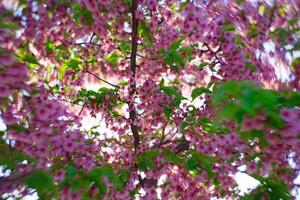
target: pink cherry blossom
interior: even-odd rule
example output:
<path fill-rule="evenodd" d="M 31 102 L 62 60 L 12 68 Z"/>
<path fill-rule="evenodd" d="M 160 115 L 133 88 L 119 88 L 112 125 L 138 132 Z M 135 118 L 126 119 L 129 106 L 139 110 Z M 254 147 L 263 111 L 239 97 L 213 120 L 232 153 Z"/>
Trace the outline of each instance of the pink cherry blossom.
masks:
<path fill-rule="evenodd" d="M 5 126 L 0 132 L 1 168 L 4 172 L 0 179 L 0 198 L 21 199 L 34 193 L 43 194 L 43 198 L 72 200 L 85 198 L 106 199 L 204 199 L 240 199 L 239 192 L 234 176 L 244 166 L 247 173 L 282 184 L 290 191 L 300 189 L 294 180 L 299 176 L 300 162 L 300 117 L 299 113 L 300 67 L 296 52 L 299 48 L 299 18 L 300 4 L 296 1 L 233 1 L 213 0 L 209 1 L 155 0 L 90 0 L 56 1 L 51 0 L 15 2 L 11 1 L 0 2 L 0 116 Z M 33 187 L 28 178 L 35 178 L 35 172 L 44 173 L 52 186 L 45 188 Z M 273 191 L 266 183 L 261 184 L 262 199 L 267 199 Z M 218 87 L 231 81 L 237 84 L 228 91 L 218 91 Z M 240 91 L 247 82 L 256 84 Z M 229 104 L 234 106 L 234 110 L 222 110 Z M 221 111 L 227 118 L 219 121 Z"/>

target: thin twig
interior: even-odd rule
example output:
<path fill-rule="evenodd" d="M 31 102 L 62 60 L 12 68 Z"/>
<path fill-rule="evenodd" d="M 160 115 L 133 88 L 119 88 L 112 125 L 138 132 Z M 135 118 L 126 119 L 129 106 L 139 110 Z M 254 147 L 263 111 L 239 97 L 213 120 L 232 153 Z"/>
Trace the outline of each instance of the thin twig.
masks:
<path fill-rule="evenodd" d="M 86 70 L 86 74 L 87 73 L 95 77 L 95 78 L 108 84 L 111 86 L 118 88 L 120 88 L 120 86 L 113 84 L 99 77 L 90 71 L 88 70 Z"/>
<path fill-rule="evenodd" d="M 79 117 L 83 111 L 83 110 L 85 106 L 85 104 L 83 104 L 81 109 L 78 114 Z"/>
<path fill-rule="evenodd" d="M 81 42 L 79 43 L 75 43 L 75 45 L 89 45 L 87 44 L 98 46 L 98 47 L 102 47 L 102 45 L 100 44 L 88 42 Z"/>
<path fill-rule="evenodd" d="M 168 120 L 164 125 L 162 131 L 162 136 L 160 141 L 158 145 L 159 148 L 163 142 L 165 138 L 165 130 L 167 126 L 168 122 Z"/>
<path fill-rule="evenodd" d="M 89 41 L 89 43 L 91 43 L 93 39 L 94 35 L 95 37 L 96 35 L 93 31 L 93 33 Z"/>

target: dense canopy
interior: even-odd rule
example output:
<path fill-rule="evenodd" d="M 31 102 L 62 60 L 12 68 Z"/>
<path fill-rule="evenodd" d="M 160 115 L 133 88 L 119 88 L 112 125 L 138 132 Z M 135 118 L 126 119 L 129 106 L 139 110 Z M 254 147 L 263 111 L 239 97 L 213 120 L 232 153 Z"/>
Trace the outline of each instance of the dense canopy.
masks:
<path fill-rule="evenodd" d="M 103 199 L 187 200 L 232 199 L 257 200 L 261 199 L 280 200 L 295 199 L 300 185 L 295 181 L 300 169 L 300 56 L 300 1 L 294 0 L 76 0 L 0 0 L 0 118 L 4 127 L 0 134 L 0 199 L 21 199 L 35 195 L 42 199 L 80 200 Z M 261 183 L 246 195 L 241 193 L 234 177 L 237 172 L 247 174 Z"/>

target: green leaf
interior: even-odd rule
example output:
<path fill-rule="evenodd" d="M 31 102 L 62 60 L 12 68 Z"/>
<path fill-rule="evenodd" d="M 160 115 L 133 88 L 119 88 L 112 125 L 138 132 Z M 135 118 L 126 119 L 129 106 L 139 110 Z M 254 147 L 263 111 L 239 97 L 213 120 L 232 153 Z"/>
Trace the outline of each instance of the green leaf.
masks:
<path fill-rule="evenodd" d="M 196 159 L 194 158 L 190 158 L 186 163 L 185 167 L 186 167 L 187 170 L 193 170 L 197 168 L 198 163 Z"/>
<path fill-rule="evenodd" d="M 184 159 L 178 155 L 174 153 L 168 148 L 164 149 L 163 155 L 166 160 L 167 161 L 171 163 L 180 164 L 184 163 Z"/>
<path fill-rule="evenodd" d="M 54 86 L 53 87 L 49 86 L 52 91 L 54 94 L 58 94 L 60 92 L 60 88 L 58 84 L 57 84 Z"/>
<path fill-rule="evenodd" d="M 166 94 L 169 96 L 177 95 L 177 88 L 172 86 L 162 86 L 160 89 Z"/>
<path fill-rule="evenodd" d="M 112 54 L 108 54 L 105 58 L 105 60 L 114 66 L 117 66 L 118 63 L 120 58 L 118 54 L 114 53 Z"/>
<path fill-rule="evenodd" d="M 248 32 L 247 33 L 248 38 L 252 39 L 257 37 L 258 35 L 257 30 L 255 26 L 256 25 L 251 25 Z"/>
<path fill-rule="evenodd" d="M 165 106 L 164 108 L 164 112 L 167 119 L 167 120 L 171 120 L 170 119 L 172 115 L 173 111 L 171 108 Z"/>
<path fill-rule="evenodd" d="M 263 112 L 267 118 L 266 123 L 271 127 L 276 129 L 280 128 L 284 125 L 284 121 L 280 118 L 279 112 L 280 108 L 285 105 L 293 107 L 293 103 L 299 104 L 299 99 L 300 97 L 294 96 L 295 99 L 287 99 L 283 97 L 276 91 L 263 89 L 251 83 L 247 82 L 242 82 L 228 81 L 218 86 L 213 90 L 212 95 L 212 102 L 214 106 L 220 106 L 219 114 L 215 123 L 219 123 L 222 118 L 238 121 L 237 122 L 242 122 L 243 116 L 246 114 L 251 117 L 257 116 L 257 113 Z M 267 146 L 267 142 L 263 140 L 259 140 L 263 146 Z"/>
<path fill-rule="evenodd" d="M 160 84 L 160 88 L 164 93 L 170 97 L 171 103 L 174 106 L 179 106 L 182 100 L 186 99 L 186 98 L 182 96 L 178 91 L 177 93 L 177 88 L 173 86 L 164 86 Z"/>
<path fill-rule="evenodd" d="M 26 0 L 19 0 L 18 6 L 24 5 L 28 4 L 26 2 Z"/>
<path fill-rule="evenodd" d="M 177 73 L 179 73 L 180 72 L 178 67 L 175 65 L 173 64 L 169 66 Z"/>
<path fill-rule="evenodd" d="M 252 131 L 245 132 L 241 132 L 241 134 L 240 134 L 242 139 L 244 139 L 246 141 L 256 139 L 256 138 L 263 139 L 264 134 L 263 133 L 262 131 L 258 130 L 250 130 Z"/>
<path fill-rule="evenodd" d="M 295 43 L 292 49 L 294 51 L 299 51 L 300 49 L 300 42 L 296 42 L 298 43 Z"/>
<path fill-rule="evenodd" d="M 117 175 L 114 173 L 114 169 L 110 166 L 106 165 L 104 166 L 103 166 L 99 168 L 99 173 L 100 171 L 101 176 L 106 176 L 112 183 L 115 187 L 119 188 L 119 183 Z"/>
<path fill-rule="evenodd" d="M 244 47 L 245 45 L 242 38 L 240 36 L 236 35 L 235 37 L 235 41 L 238 46 L 240 47 Z"/>
<path fill-rule="evenodd" d="M 129 6 L 131 6 L 132 2 L 132 0 L 121 0 Z"/>
<path fill-rule="evenodd" d="M 209 119 L 205 117 L 197 121 L 198 126 L 201 126 L 203 130 L 209 133 L 216 134 L 221 134 L 226 133 L 228 132 L 228 128 L 227 128 L 219 123 L 213 122 Z"/>
<path fill-rule="evenodd" d="M 280 116 L 278 113 L 270 111 L 270 112 L 267 113 L 267 118 L 266 122 L 270 127 L 278 129 L 283 127 L 284 123 L 284 121 Z"/>
<path fill-rule="evenodd" d="M 84 101 L 84 100 L 89 102 L 90 101 L 96 102 L 98 106 L 102 106 L 103 100 L 103 99 L 106 95 L 110 98 L 109 105 L 110 112 L 112 108 L 117 105 L 118 101 L 115 98 L 115 96 L 118 91 L 118 89 L 112 89 L 104 87 L 102 87 L 97 91 L 91 90 L 87 90 L 83 88 L 78 91 L 79 96 L 78 97 L 76 101 L 77 103 L 80 102 Z"/>
<path fill-rule="evenodd" d="M 58 79 L 61 80 L 64 78 L 65 72 L 67 70 L 68 66 L 65 64 L 64 64 L 59 68 L 58 73 Z"/>
<path fill-rule="evenodd" d="M 179 37 L 179 39 L 176 39 L 178 40 L 172 42 L 170 47 L 172 48 L 170 49 L 176 50 L 180 47 L 182 40 L 183 42 L 183 37 Z"/>
<path fill-rule="evenodd" d="M 298 65 L 299 67 L 300 61 L 300 57 L 296 57 L 298 58 L 294 58 L 294 60 L 293 60 L 291 65 L 292 69 L 296 70 L 295 69 Z"/>
<path fill-rule="evenodd" d="M 213 105 L 215 105 L 220 102 L 228 99 L 228 95 L 237 95 L 240 90 L 240 84 L 233 80 L 230 80 L 226 82 L 225 83 L 220 85 L 213 91 L 212 96 L 212 101 Z"/>
<path fill-rule="evenodd" d="M 290 35 L 300 32 L 300 28 L 295 28 L 291 30 L 290 29 L 289 35 Z"/>
<path fill-rule="evenodd" d="M 248 194 L 244 196 L 240 196 L 239 199 L 242 200 L 262 200 L 263 198 L 263 194 L 261 193 L 257 194 Z"/>
<path fill-rule="evenodd" d="M 227 24 L 229 25 L 224 25 L 223 28 L 224 31 L 228 31 L 233 32 L 235 31 L 235 26 L 231 24 Z"/>
<path fill-rule="evenodd" d="M 33 173 L 33 174 L 26 178 L 26 181 L 25 181 L 28 187 L 35 189 L 40 193 L 44 192 L 52 188 L 53 186 L 53 181 L 52 183 L 53 178 L 50 174 L 44 171 L 37 171 Z"/>
<path fill-rule="evenodd" d="M 203 68 L 208 65 L 210 64 L 208 62 L 204 62 L 200 64 L 197 66 L 197 70 L 198 68 L 199 70 Z"/>
<path fill-rule="evenodd" d="M 80 59 L 76 57 L 66 62 L 68 66 L 67 68 L 70 69 L 77 71 L 81 68 L 81 66 L 83 63 L 84 62 Z"/>
<path fill-rule="evenodd" d="M 192 46 L 183 46 L 185 47 L 181 47 L 180 50 L 182 52 L 186 55 L 184 56 L 191 56 L 195 48 Z"/>
<path fill-rule="evenodd" d="M 74 11 L 73 16 L 78 26 L 80 24 L 81 20 L 82 20 L 88 24 L 86 25 L 91 25 L 95 22 L 94 21 L 92 14 L 86 7 L 81 7 L 78 3 L 73 3 L 72 5 L 73 11 L 73 13 Z"/>
<path fill-rule="evenodd" d="M 72 178 L 70 177 L 74 177 L 78 172 L 76 168 L 74 166 L 70 165 L 64 168 L 67 173 L 67 177 Z"/>
<path fill-rule="evenodd" d="M 176 3 L 173 3 L 171 7 L 172 12 L 175 13 L 176 11 Z"/>
<path fill-rule="evenodd" d="M 22 58 L 23 61 L 34 64 L 39 65 L 39 62 L 38 61 L 34 56 L 26 54 L 26 56 L 25 54 Z"/>
<path fill-rule="evenodd" d="M 165 80 L 163 78 L 160 80 L 160 84 L 159 84 L 161 91 L 165 86 L 164 87 Z"/>
<path fill-rule="evenodd" d="M 260 14 L 264 14 L 265 13 L 267 8 L 265 7 L 267 6 L 262 5 L 258 7 L 260 8 L 258 9 Z"/>
<path fill-rule="evenodd" d="M 118 171 L 120 172 L 118 172 L 120 180 L 123 182 L 123 186 L 125 186 L 125 182 L 126 183 L 129 181 L 130 177 L 130 172 L 128 170 L 122 169 L 120 170 Z"/>
<path fill-rule="evenodd" d="M 273 178 L 257 176 L 252 174 L 250 174 L 246 173 L 251 176 L 257 180 L 260 181 L 261 185 L 249 194 L 242 198 L 240 198 L 244 200 L 261 199 L 267 195 L 269 196 L 269 199 L 273 200 L 290 200 L 292 199 L 292 195 L 290 193 L 288 188 L 283 182 L 273 179 Z"/>
<path fill-rule="evenodd" d="M 95 183 L 95 184 L 97 187 L 101 196 L 103 197 L 105 195 L 106 191 L 107 188 L 105 183 L 100 179 L 98 179 Z"/>
<path fill-rule="evenodd" d="M 72 192 L 74 192 L 79 191 L 77 190 L 81 187 L 82 183 L 82 180 L 80 179 L 72 179 L 74 180 L 70 181 L 70 184 Z"/>
<path fill-rule="evenodd" d="M 168 65 L 177 73 L 179 73 L 179 69 L 178 66 L 183 67 L 185 66 L 185 62 L 183 57 L 174 49 L 169 50 L 161 49 L 161 53 L 164 57 L 164 63 Z"/>
<path fill-rule="evenodd" d="M 129 42 L 127 41 L 122 41 L 120 45 L 120 48 L 123 53 L 127 53 L 126 52 L 131 50 L 131 46 Z"/>
<path fill-rule="evenodd" d="M 118 85 L 123 86 L 127 86 L 129 83 L 126 81 L 120 81 Z"/>
<path fill-rule="evenodd" d="M 189 123 L 187 122 L 183 122 L 181 125 L 181 128 L 179 129 L 184 130 L 189 126 Z"/>
<path fill-rule="evenodd" d="M 287 37 L 288 35 L 288 31 L 286 29 L 282 28 L 278 28 L 276 29 L 274 30 L 276 31 L 272 32 L 280 38 L 282 38 L 282 39 Z"/>
<path fill-rule="evenodd" d="M 205 93 L 210 93 L 210 92 L 207 88 L 201 87 L 199 88 L 197 88 L 193 89 L 191 96 L 193 100 L 199 96 Z"/>
<path fill-rule="evenodd" d="M 128 170 L 122 169 L 118 170 L 109 165 L 103 165 L 103 166 L 96 168 L 95 168 L 86 174 L 86 177 L 95 182 L 95 184 L 99 187 L 101 187 L 101 190 L 105 191 L 105 187 L 103 187 L 101 179 L 101 177 L 105 176 L 111 182 L 114 187 L 118 189 L 122 189 L 128 181 L 130 177 L 130 173 Z"/>
<path fill-rule="evenodd" d="M 136 157 L 137 164 L 141 170 L 142 169 L 144 171 L 148 169 L 152 169 L 153 167 L 155 158 L 159 155 L 159 152 L 156 150 L 149 150 L 151 151 L 147 151 L 143 152 Z"/>
<path fill-rule="evenodd" d="M 32 158 L 18 151 L 10 146 L 7 142 L 0 138 L 0 150 L 1 154 L 0 159 L 0 165 L 2 168 L 4 173 L 7 170 L 14 170 L 16 167 L 18 165 L 24 161 L 26 160 L 26 162 L 32 162 L 36 161 Z M 4 132 L 1 132 L 0 135 L 3 136 Z"/>
<path fill-rule="evenodd" d="M 225 105 L 221 108 L 221 109 L 218 116 L 216 121 L 219 123 L 221 120 L 225 118 L 226 119 L 232 120 L 236 119 L 237 115 L 240 110 L 240 108 L 237 104 L 233 103 L 229 103 Z"/>
<path fill-rule="evenodd" d="M 19 29 L 19 25 L 17 23 L 9 21 L 0 21 L 0 29 L 10 29 L 15 30 Z"/>
<path fill-rule="evenodd" d="M 135 196 L 139 194 L 139 190 L 137 188 L 133 188 L 135 189 L 129 191 L 130 196 L 133 200 L 135 197 Z"/>
<path fill-rule="evenodd" d="M 7 129 L 10 130 L 14 130 L 18 132 L 26 132 L 24 133 L 28 132 L 28 129 L 23 126 L 15 124 L 13 125 L 7 125 Z"/>
<path fill-rule="evenodd" d="M 55 49 L 55 45 L 53 41 L 47 40 L 45 44 L 46 50 L 50 52 L 53 52 Z"/>
<path fill-rule="evenodd" d="M 120 115 L 117 111 L 113 111 L 111 114 L 114 119 L 117 119 Z"/>
<path fill-rule="evenodd" d="M 271 180 L 271 179 L 267 181 L 267 187 L 271 189 L 271 192 L 269 189 L 269 195 L 270 199 L 276 199 L 287 200 L 291 200 L 292 198 L 292 197 L 287 186 L 282 182 L 273 180 Z"/>
<path fill-rule="evenodd" d="M 298 17 L 294 17 L 288 20 L 288 24 L 291 26 L 295 24 L 299 21 Z"/>
<path fill-rule="evenodd" d="M 207 172 L 209 178 L 213 178 L 215 175 L 214 171 L 213 171 L 212 167 L 215 161 L 216 160 L 212 157 L 206 155 L 195 151 L 192 151 L 192 157 L 201 167 L 203 169 Z M 193 160 L 192 162 L 194 162 Z"/>
<path fill-rule="evenodd" d="M 184 10 L 184 8 L 188 5 L 189 1 L 188 0 L 184 0 L 180 2 L 182 3 L 179 4 L 179 10 L 180 12 Z"/>
<path fill-rule="evenodd" d="M 211 120 L 205 117 L 203 118 L 198 121 L 199 125 L 201 125 L 203 129 L 204 130 L 208 132 L 214 132 L 215 128 Z"/>
<path fill-rule="evenodd" d="M 256 66 L 255 66 L 252 64 L 248 62 L 247 62 L 245 66 L 249 69 L 254 72 L 257 70 Z"/>
<path fill-rule="evenodd" d="M 153 36 L 150 34 L 150 30 L 147 25 L 146 23 L 141 23 L 138 27 L 138 35 L 141 36 L 144 40 L 144 44 L 149 47 L 151 47 L 154 40 Z"/>
<path fill-rule="evenodd" d="M 284 104 L 283 102 L 283 107 L 293 107 L 300 106 L 300 93 L 296 92 L 292 92 L 292 93 L 289 98 L 285 99 Z"/>

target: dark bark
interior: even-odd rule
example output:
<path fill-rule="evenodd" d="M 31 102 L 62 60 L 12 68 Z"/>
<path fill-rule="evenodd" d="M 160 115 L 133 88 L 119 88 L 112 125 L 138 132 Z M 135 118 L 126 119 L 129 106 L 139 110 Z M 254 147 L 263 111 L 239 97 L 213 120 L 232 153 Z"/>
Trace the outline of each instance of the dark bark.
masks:
<path fill-rule="evenodd" d="M 136 17 L 136 12 L 138 5 L 138 0 L 133 0 L 132 3 L 131 11 L 132 17 L 132 24 L 131 43 L 131 48 L 130 65 L 130 69 L 132 73 L 132 75 L 134 79 L 136 78 L 136 69 L 137 65 L 136 64 L 137 48 L 138 42 L 137 44 L 138 36 L 137 37 L 138 29 L 138 20 Z M 137 114 L 134 106 L 134 102 L 132 102 L 129 106 L 130 110 L 129 115 L 129 117 L 131 121 L 131 129 L 134 139 L 134 146 L 135 150 L 136 150 L 140 142 L 139 131 L 138 133 L 138 128 L 134 123 L 136 120 Z M 136 84 L 135 80 L 134 81 L 130 86 L 131 87 L 130 94 L 132 96 L 134 96 L 136 91 Z"/>

